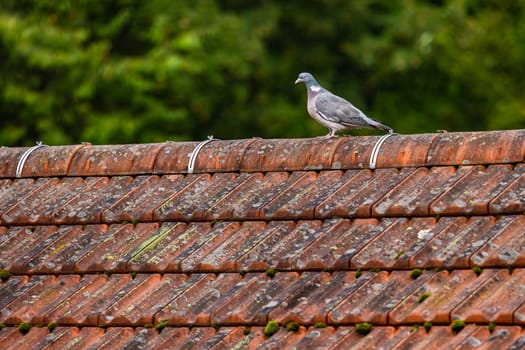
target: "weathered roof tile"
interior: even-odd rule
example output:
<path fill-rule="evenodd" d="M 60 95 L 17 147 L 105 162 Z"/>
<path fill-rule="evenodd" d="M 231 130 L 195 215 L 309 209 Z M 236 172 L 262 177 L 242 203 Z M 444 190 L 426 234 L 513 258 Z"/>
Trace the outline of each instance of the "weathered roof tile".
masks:
<path fill-rule="evenodd" d="M 99 326 L 99 315 L 125 295 L 129 289 L 128 286 L 132 288 L 137 281 L 132 280 L 131 274 L 114 274 L 108 277 L 107 275 L 86 274 L 81 279 L 79 284 L 70 290 L 69 295 L 62 300 L 55 308 L 46 315 L 46 321 L 62 324 L 79 324 L 89 326 Z"/>
<path fill-rule="evenodd" d="M 451 272 L 445 271 L 438 272 L 428 279 L 401 303 L 396 306 L 389 314 L 389 320 L 394 324 L 421 324 L 425 322 L 448 324 L 452 321 L 451 316 L 451 312 L 464 299 L 484 282 L 494 277 L 494 270 L 485 270 L 479 277 L 473 270 L 456 270 Z"/>
<path fill-rule="evenodd" d="M 272 277 L 262 274 L 249 273 L 245 275 L 242 288 L 229 300 L 226 301 L 213 311 L 211 321 L 215 324 L 236 325 L 258 325 L 262 326 L 266 325 L 269 312 L 279 304 L 285 296 L 280 293 L 298 280 L 299 276 L 296 272 L 278 272 Z"/>
<path fill-rule="evenodd" d="M 134 288 L 112 305 L 100 314 L 99 319 L 100 324 L 113 325 L 139 325 L 154 324 L 154 315 L 170 302 L 177 295 L 183 292 L 188 286 L 185 282 L 188 280 L 187 276 L 182 274 L 168 274 L 161 276 L 158 274 L 140 274 L 135 277 L 138 281 Z"/>
<path fill-rule="evenodd" d="M 493 230 L 495 222 L 495 217 L 489 217 L 481 216 L 468 219 L 464 217 L 452 218 L 441 218 L 440 221 L 445 219 L 447 226 L 440 233 L 436 235 L 416 254 L 411 259 L 412 266 L 438 267 L 443 266 L 457 268 L 469 268 L 470 264 L 470 257 L 493 236 Z"/>
<path fill-rule="evenodd" d="M 243 277 L 239 274 L 222 274 L 218 276 L 211 274 L 194 275 L 198 280 L 193 283 L 156 314 L 155 319 L 156 323 L 165 322 L 170 325 L 183 325 L 210 326 L 211 315 L 220 305 L 217 301 L 225 302 L 224 293 L 234 293 L 244 285 L 240 283 Z"/>
<path fill-rule="evenodd" d="M 512 266 L 525 267 L 525 215 L 502 217 L 496 224 L 492 238 L 475 253 L 471 257 L 471 265 L 485 267 Z"/>
<path fill-rule="evenodd" d="M 470 173 L 458 180 L 450 190 L 444 193 L 431 204 L 431 214 L 464 215 L 484 215 L 488 214 L 488 203 L 501 192 L 512 179 L 516 177 L 516 174 L 512 172 L 512 167 L 509 165 L 493 165 L 486 168 L 479 166 L 475 166 Z"/>
<path fill-rule="evenodd" d="M 479 132 L 451 133 L 442 133 L 437 135 L 434 139 L 427 158 L 427 165 L 463 165 L 486 164 L 497 164 L 523 162 L 525 155 L 525 133 L 521 130 L 507 130 L 505 131 Z"/>
<path fill-rule="evenodd" d="M 152 174 L 155 163 L 155 159 L 163 144 L 136 144 L 138 145 L 86 146 L 78 149 L 71 161 L 68 171 L 68 175 L 73 176 L 93 176 L 110 175 Z"/>
<path fill-rule="evenodd" d="M 378 169 L 373 172 L 367 171 L 360 172 L 351 177 L 351 181 L 349 181 L 338 189 L 318 206 L 316 210 L 316 217 L 323 218 L 336 216 L 351 217 L 371 217 L 371 207 L 391 189 L 416 170 L 412 168 L 405 168 L 400 171 L 396 169 Z"/>
<path fill-rule="evenodd" d="M 157 231 L 158 227 L 158 223 L 140 223 L 136 225 L 130 224 L 113 224 L 104 233 L 104 237 L 97 246 L 92 249 L 87 251 L 75 264 L 76 271 L 91 272 L 127 272 L 127 262 L 140 244 L 148 239 L 153 232 Z"/>
<path fill-rule="evenodd" d="M 11 177 L 13 178 L 17 176 L 16 172 L 19 165 L 22 169 L 20 176 L 25 177 L 60 176 L 64 176 L 68 174 L 70 164 L 76 152 L 84 147 L 83 145 L 72 145 L 70 146 L 52 146 L 54 147 L 43 146 L 33 150 L 28 156 L 24 163 L 21 163 L 23 154 L 30 149 L 18 149 L 18 152 L 0 152 L 0 163 L 5 166 L 3 172 L 0 167 L 0 177 Z"/>
<path fill-rule="evenodd" d="M 46 313 L 50 311 L 64 299 L 67 295 L 68 289 L 78 283 L 80 277 L 77 275 L 62 275 L 57 277 L 53 276 L 34 276 L 22 287 L 25 293 L 19 293 L 19 296 L 13 300 L 2 309 L 2 314 L 0 317 L 2 323 L 18 324 L 22 322 L 29 322 L 35 324 L 44 324 Z M 57 285 L 61 286 L 58 288 L 54 287 Z"/>
<path fill-rule="evenodd" d="M 15 173 L 20 157 L 28 148 L 0 148 L 0 324 L 0 348 L 98 349 L 233 348 L 308 348 L 345 349 L 382 348 L 521 348 L 525 343 L 524 257 L 525 203 L 524 180 L 525 130 L 509 131 L 282 140 L 213 140 L 142 145 L 37 147 L 29 156 L 18 179 Z M 271 319 L 280 323 L 275 335 L 265 335 L 263 329 Z M 372 329 L 366 337 L 356 330 L 359 322 L 371 322 Z M 466 321 L 464 329 L 451 330 L 452 320 Z M 16 327 L 25 320 L 32 326 L 27 335 Z M 376 169 L 370 169 L 373 146 L 377 150 Z M 193 174 L 189 174 L 189 160 L 194 159 Z"/>
<path fill-rule="evenodd" d="M 325 139 L 316 138 L 318 139 L 296 139 L 258 140 L 252 143 L 244 152 L 240 170 L 243 171 L 254 172 L 261 171 L 263 172 L 279 170 L 284 171 L 315 170 L 328 169 L 332 167 L 332 162 L 334 157 L 334 153 L 343 140 L 339 138 Z"/>
<path fill-rule="evenodd" d="M 460 319 L 469 322 L 481 323 L 496 322 L 500 324 L 512 324 L 514 320 L 514 313 L 518 307 L 525 303 L 525 271 L 521 269 L 515 270 L 511 273 L 505 269 L 497 271 L 488 279 L 471 293 L 452 311 L 451 316 L 454 319 Z"/>
<path fill-rule="evenodd" d="M 353 323 L 366 322 L 387 325 L 388 313 L 407 298 L 427 280 L 433 275 L 425 271 L 422 275 L 415 279 L 411 278 L 410 271 L 393 271 L 390 273 L 383 271 L 378 273 L 355 292 L 351 294 L 328 314 L 328 321 L 332 324 L 346 324 Z"/>

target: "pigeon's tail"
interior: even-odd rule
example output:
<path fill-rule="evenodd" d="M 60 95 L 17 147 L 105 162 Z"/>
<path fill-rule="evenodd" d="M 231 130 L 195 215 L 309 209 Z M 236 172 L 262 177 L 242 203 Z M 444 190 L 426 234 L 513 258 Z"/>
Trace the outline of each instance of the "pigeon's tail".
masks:
<path fill-rule="evenodd" d="M 375 120 L 373 120 L 374 124 L 373 122 L 372 127 L 382 130 L 387 131 L 389 133 L 393 133 L 393 129 L 390 127 L 379 122 Z"/>

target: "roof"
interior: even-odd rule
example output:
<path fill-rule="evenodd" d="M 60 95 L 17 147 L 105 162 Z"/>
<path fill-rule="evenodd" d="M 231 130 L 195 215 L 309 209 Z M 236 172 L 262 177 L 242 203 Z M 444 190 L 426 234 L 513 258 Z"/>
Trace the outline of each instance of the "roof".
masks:
<path fill-rule="evenodd" d="M 260 348 L 423 349 L 444 347 L 521 348 L 525 347 L 525 185 L 525 130 L 355 137 L 265 140 L 259 139 L 96 146 L 90 144 L 25 148 L 0 147 L 0 324 L 0 348 L 7 349 L 43 348 L 50 349 L 163 349 L 168 348 L 247 349 Z M 371 154 L 381 139 L 374 170 L 370 168 Z M 271 336 L 272 320 L 280 323 Z M 194 162 L 193 173 L 188 173 L 188 163 Z"/>

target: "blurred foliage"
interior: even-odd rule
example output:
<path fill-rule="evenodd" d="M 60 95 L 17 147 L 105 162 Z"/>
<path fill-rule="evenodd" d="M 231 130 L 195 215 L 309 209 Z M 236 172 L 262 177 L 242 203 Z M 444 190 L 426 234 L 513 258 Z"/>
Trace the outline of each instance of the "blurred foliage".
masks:
<path fill-rule="evenodd" d="M 172 140 L 203 139 L 208 135 L 226 139 L 253 137 L 303 137 L 323 135 L 327 132 L 306 114 L 306 95 L 304 86 L 293 86 L 298 72 L 311 71 L 322 85 L 351 101 L 371 117 L 379 119 L 401 133 L 432 132 L 439 128 L 454 131 L 517 128 L 525 128 L 525 44 L 525 0 L 504 1 L 494 0 L 399 0 L 250 1 L 238 0 L 125 0 L 103 1 L 73 0 L 2 0 L 0 6 L 0 145 L 32 145 L 37 139 L 53 145 L 89 141 L 95 143 L 130 143 Z M 359 135 L 371 131 L 353 131 Z"/>

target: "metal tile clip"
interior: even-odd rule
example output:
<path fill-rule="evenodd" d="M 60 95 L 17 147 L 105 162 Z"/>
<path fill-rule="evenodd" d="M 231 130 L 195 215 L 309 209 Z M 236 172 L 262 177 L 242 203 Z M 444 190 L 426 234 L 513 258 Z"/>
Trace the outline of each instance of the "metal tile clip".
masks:
<path fill-rule="evenodd" d="M 22 176 L 23 168 L 26 161 L 30 154 L 35 150 L 42 147 L 47 147 L 48 145 L 42 143 L 42 141 L 37 141 L 35 146 L 33 146 L 25 151 L 19 161 L 16 171 L 16 177 L 19 178 Z"/>
<path fill-rule="evenodd" d="M 209 135 L 207 140 L 205 140 L 199 143 L 193 151 L 189 155 L 190 159 L 189 160 L 187 171 L 188 174 L 192 174 L 194 169 L 195 162 L 198 154 L 203 147 L 208 143 L 212 142 L 220 139 L 214 139 L 213 135 Z"/>
<path fill-rule="evenodd" d="M 377 158 L 379 153 L 379 151 L 382 145 L 390 136 L 397 135 L 397 133 L 389 133 L 382 136 L 381 137 L 376 143 L 373 148 L 371 155 L 369 166 L 370 169 L 374 170 L 376 167 Z"/>

